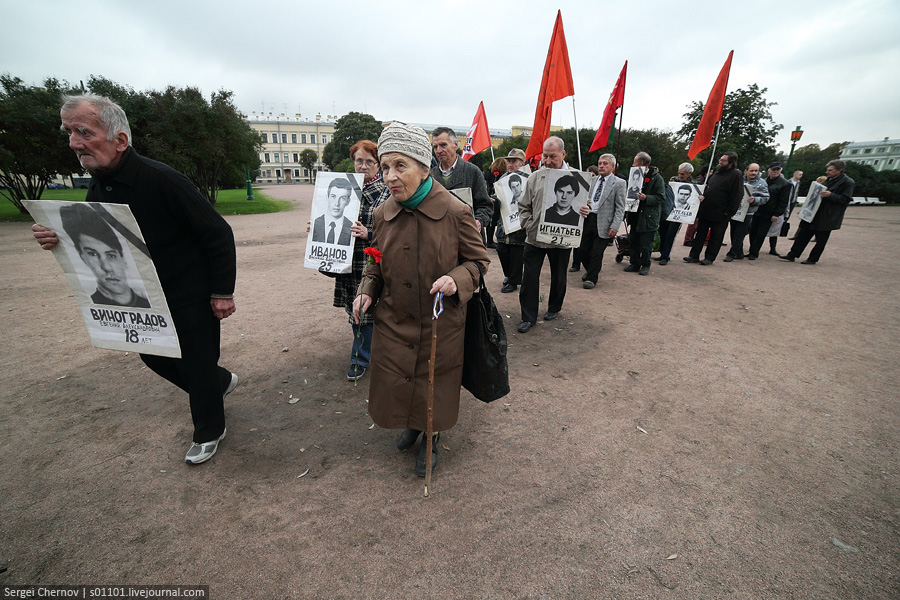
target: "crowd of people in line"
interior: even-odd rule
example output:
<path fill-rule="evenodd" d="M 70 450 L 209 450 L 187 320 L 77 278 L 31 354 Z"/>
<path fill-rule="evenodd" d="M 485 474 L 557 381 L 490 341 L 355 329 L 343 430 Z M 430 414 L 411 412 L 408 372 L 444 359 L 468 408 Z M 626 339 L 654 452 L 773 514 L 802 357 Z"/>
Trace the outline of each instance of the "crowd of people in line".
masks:
<path fill-rule="evenodd" d="M 488 248 L 496 249 L 504 275 L 501 293 L 518 291 L 522 318 L 517 331 L 525 334 L 538 322 L 540 274 L 545 258 L 550 264 L 550 287 L 545 322 L 557 318 L 566 296 L 567 273 L 584 269 L 583 287 L 592 290 L 598 283 L 606 248 L 615 241 L 624 220 L 628 223 L 629 272 L 648 275 L 655 238 L 659 240 L 658 264 L 667 265 L 681 224 L 667 221 L 677 198 L 646 152 L 638 152 L 632 164 L 642 175 L 629 184 L 617 174 L 616 156 L 603 153 L 592 171 L 586 204 L 575 211 L 576 177 L 553 179 L 556 204 L 545 209 L 544 201 L 551 169 L 569 169 L 563 140 L 554 136 L 544 141 L 539 168 L 532 173 L 520 148 L 493 162 L 487 176 L 459 156 L 459 142 L 453 129 L 440 127 L 428 134 L 418 126 L 394 122 L 385 127 L 377 143 L 362 139 L 349 150 L 355 171 L 364 177 L 359 213 L 350 230 L 355 240 L 351 272 L 335 276 L 333 305 L 347 311 L 352 335 L 349 380 L 356 381 L 370 371 L 368 412 L 377 426 L 402 430 L 395 445 L 403 451 L 421 440 L 414 471 L 421 477 L 437 464 L 438 436 L 458 421 L 467 304 L 490 266 Z M 152 257 L 179 336 L 181 359 L 140 354 L 148 367 L 189 394 L 194 434 L 184 462 L 195 466 L 211 459 L 225 435 L 224 398 L 237 387 L 238 376 L 219 365 L 221 321 L 235 312 L 236 249 L 231 228 L 185 176 L 166 165 L 139 155 L 131 146 L 131 132 L 124 110 L 106 97 L 88 94 L 64 97 L 61 112 L 62 127 L 80 163 L 92 176 L 85 201 L 126 204 L 131 208 Z M 717 257 L 730 221 L 732 235 L 726 262 L 743 259 L 744 237 L 750 236 L 748 259 L 755 259 L 768 236 L 772 254 L 783 222 L 790 216 L 802 172 L 789 181 L 782 177 L 780 163 L 771 163 L 764 181 L 755 162 L 740 173 L 735 153 L 725 152 L 712 172 L 695 181 L 691 163 L 682 163 L 672 181 L 705 184 L 696 225 L 689 228 L 690 253 L 683 260 L 710 266 Z M 854 185 L 839 160 L 827 164 L 821 205 L 813 221 L 800 223 L 792 249 L 781 258 L 792 261 L 800 257 L 814 235 L 817 243 L 804 264 L 818 262 L 831 231 L 839 228 Z M 575 249 L 538 240 L 540 217 L 568 225 L 581 223 L 580 246 Z M 505 232 L 491 185 L 505 178 L 517 210 L 521 229 Z M 426 449 L 426 405 L 433 320 L 442 345 L 433 365 L 433 421 L 430 458 Z M 48 251 L 60 243 L 55 231 L 35 223 L 33 236 Z M 742 201 L 745 183 L 752 187 L 751 216 L 740 222 L 731 220 Z M 450 191 L 469 189 L 471 207 Z M 638 203 L 635 212 L 626 212 L 626 195 Z M 369 248 L 377 250 L 377 260 L 368 258 Z"/>

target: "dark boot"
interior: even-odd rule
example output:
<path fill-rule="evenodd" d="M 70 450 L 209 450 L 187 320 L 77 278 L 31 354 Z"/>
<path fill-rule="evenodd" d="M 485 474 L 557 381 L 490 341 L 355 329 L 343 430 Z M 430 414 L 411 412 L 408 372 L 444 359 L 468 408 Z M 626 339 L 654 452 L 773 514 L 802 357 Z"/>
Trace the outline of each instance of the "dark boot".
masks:
<path fill-rule="evenodd" d="M 404 429 L 398 437 L 397 442 L 397 448 L 401 450 L 407 449 L 414 445 L 418 438 L 422 433 L 422 431 L 411 429 Z"/>

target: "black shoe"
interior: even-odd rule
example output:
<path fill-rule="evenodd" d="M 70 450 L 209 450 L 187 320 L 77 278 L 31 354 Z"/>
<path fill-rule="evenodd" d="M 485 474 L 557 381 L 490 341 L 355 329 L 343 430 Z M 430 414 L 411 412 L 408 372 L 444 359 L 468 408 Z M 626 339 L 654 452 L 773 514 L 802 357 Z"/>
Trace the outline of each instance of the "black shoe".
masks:
<path fill-rule="evenodd" d="M 801 264 L 811 265 L 815 265 L 817 261 L 813 261 L 808 259 L 803 261 L 802 260 Z"/>
<path fill-rule="evenodd" d="M 509 277 L 504 277 L 502 284 L 505 285 L 509 282 Z"/>
<path fill-rule="evenodd" d="M 786 261 L 795 262 L 795 258 L 789 254 L 785 254 L 787 255 L 780 255 L 779 258 L 783 260 L 788 260 Z"/>
<path fill-rule="evenodd" d="M 771 249 L 768 253 L 768 254 L 778 256 L 780 257 L 780 255 L 775 249 Z"/>
<path fill-rule="evenodd" d="M 713 262 L 714 261 L 705 258 L 701 260 L 699 260 L 699 264 L 705 266 L 711 265 Z"/>
<path fill-rule="evenodd" d="M 416 462 L 416 474 L 420 477 L 426 477 L 426 465 L 427 441 L 423 436 Z M 437 462 L 438 444 L 440 434 L 433 435 L 432 443 L 431 467 L 433 472 Z"/>
<path fill-rule="evenodd" d="M 752 254 L 748 254 L 746 258 L 749 260 L 756 260 L 758 257 L 758 255 Z"/>
<path fill-rule="evenodd" d="M 735 259 L 734 257 L 730 255 L 726 255 L 724 259 L 723 258 L 723 262 L 731 262 Z"/>
<path fill-rule="evenodd" d="M 411 429 L 404 429 L 398 437 L 397 442 L 397 448 L 401 450 L 407 449 L 413 446 L 422 433 L 422 431 Z"/>
<path fill-rule="evenodd" d="M 366 367 L 361 366 L 357 364 L 353 364 L 348 371 L 347 375 L 347 379 L 351 381 L 356 381 L 364 375 L 366 371 Z"/>
<path fill-rule="evenodd" d="M 500 289 L 501 293 L 510 293 L 516 291 L 518 285 L 506 284 Z"/>
<path fill-rule="evenodd" d="M 583 283 L 583 288 L 586 289 L 592 289 L 594 288 L 596 284 L 595 283 L 591 281 L 585 280 Z"/>
<path fill-rule="evenodd" d="M 699 259 L 691 256 L 685 256 L 687 257 L 683 257 L 683 261 L 689 263 L 700 263 Z"/>
<path fill-rule="evenodd" d="M 569 268 L 569 272 L 577 272 L 580 270 L 580 266 L 576 266 L 574 265 Z"/>
<path fill-rule="evenodd" d="M 545 321 L 549 321 L 553 320 L 557 317 L 559 313 L 557 312 L 547 311 L 544 315 L 544 317 L 543 317 Z"/>
<path fill-rule="evenodd" d="M 793 235 L 792 237 L 789 237 L 788 240 L 792 241 L 796 239 Z"/>
<path fill-rule="evenodd" d="M 527 332 L 533 327 L 534 323 L 527 321 L 522 321 L 519 325 L 517 329 L 518 333 L 525 333 Z"/>
<path fill-rule="evenodd" d="M 668 258 L 660 258 L 659 260 L 659 264 L 660 266 L 664 266 L 667 265 L 670 259 Z"/>
<path fill-rule="evenodd" d="M 641 268 L 635 265 L 629 265 L 622 270 L 625 272 L 638 272 L 639 270 Z"/>
<path fill-rule="evenodd" d="M 649 274 L 650 266 L 646 265 L 641 267 L 639 271 L 639 275 L 645 276 Z"/>

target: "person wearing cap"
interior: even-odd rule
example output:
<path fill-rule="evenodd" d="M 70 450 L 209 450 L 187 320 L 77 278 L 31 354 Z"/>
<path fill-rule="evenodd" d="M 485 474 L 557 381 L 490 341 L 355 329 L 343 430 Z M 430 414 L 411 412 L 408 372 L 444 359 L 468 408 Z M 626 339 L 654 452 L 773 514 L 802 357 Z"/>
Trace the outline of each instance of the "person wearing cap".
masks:
<path fill-rule="evenodd" d="M 512 173 L 521 169 L 524 165 L 526 161 L 525 152 L 518 148 L 513 148 L 508 154 L 506 158 L 508 172 Z"/>
<path fill-rule="evenodd" d="M 800 221 L 795 241 L 791 249 L 787 254 L 779 257 L 792 262 L 800 257 L 814 235 L 816 239 L 816 244 L 807 259 L 800 264 L 817 264 L 830 236 L 831 231 L 840 229 L 847 206 L 852 201 L 855 184 L 854 180 L 844 173 L 846 162 L 839 160 L 832 160 L 826 164 L 826 179 L 823 183 L 827 189 L 820 192 L 820 205 L 811 222 Z"/>
<path fill-rule="evenodd" d="M 448 190 L 454 190 L 464 188 L 470 189 L 472 194 L 473 210 L 479 232 L 490 224 L 493 209 L 483 174 L 479 168 L 472 164 L 461 159 L 457 153 L 459 145 L 455 132 L 450 127 L 438 127 L 432 131 L 432 144 L 438 164 L 431 169 L 431 173 L 435 180 L 440 182 Z"/>
<path fill-rule="evenodd" d="M 426 428 L 429 368 L 435 295 L 441 292 L 443 311 L 436 320 L 437 334 L 433 394 L 433 431 L 446 431 L 458 423 L 466 308 L 490 262 L 470 208 L 447 191 L 430 173 L 431 147 L 427 134 L 419 127 L 395 122 L 385 127 L 378 141 L 378 155 L 383 177 L 391 196 L 375 210 L 372 246 L 382 254 L 379 262 L 369 262 L 352 306 L 357 323 L 363 314 L 370 314 L 374 320 L 368 411 L 373 421 L 381 427 L 403 430 L 397 441 L 398 450 L 412 447 Z M 421 440 L 415 472 L 424 477 L 426 469 L 426 439 Z M 435 466 L 438 446 L 435 442 L 430 460 Z"/>
<path fill-rule="evenodd" d="M 787 209 L 792 189 L 791 185 L 781 174 L 783 166 L 780 162 L 774 162 L 769 165 L 767 182 L 769 193 L 769 201 L 759 207 L 750 226 L 750 247 L 747 257 L 750 261 L 757 259 L 761 248 L 766 239 L 771 225 L 776 222 L 783 216 Z"/>
<path fill-rule="evenodd" d="M 500 293 L 510 293 L 517 290 L 522 281 L 524 249 L 526 234 L 525 230 L 521 228 L 511 233 L 506 233 L 501 221 L 498 225 L 497 234 L 497 251 L 504 277 Z M 509 178 L 508 185 L 513 194 L 509 201 L 511 208 L 514 204 L 518 213 L 518 202 L 524 190 L 529 173 L 523 172 L 518 172 L 526 163 L 524 150 L 516 148 L 509 152 L 506 158 L 507 168 L 507 173 L 500 178 Z"/>

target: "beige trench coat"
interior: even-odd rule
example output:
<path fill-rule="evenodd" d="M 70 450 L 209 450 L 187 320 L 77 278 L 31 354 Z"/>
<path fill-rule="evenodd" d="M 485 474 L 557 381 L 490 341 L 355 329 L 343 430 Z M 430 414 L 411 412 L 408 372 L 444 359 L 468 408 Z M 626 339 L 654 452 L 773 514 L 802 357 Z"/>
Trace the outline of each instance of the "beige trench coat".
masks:
<path fill-rule="evenodd" d="M 435 431 L 447 430 L 455 425 L 458 418 L 463 356 L 464 329 L 467 303 L 480 282 L 476 262 L 486 271 L 490 262 L 470 208 L 435 181 L 432 190 L 415 210 L 406 209 L 391 197 L 375 210 L 372 245 L 383 253 L 382 263 L 369 265 L 367 274 L 360 285 L 360 292 L 371 296 L 377 303 L 370 310 L 375 322 L 370 366 L 369 413 L 375 423 L 384 428 L 426 429 L 428 381 L 428 362 L 431 350 L 432 316 L 434 296 L 429 293 L 434 282 L 443 275 L 450 275 L 458 287 L 457 295 L 444 298 L 444 311 L 438 320 L 435 371 L 433 424 Z"/>

